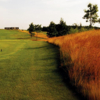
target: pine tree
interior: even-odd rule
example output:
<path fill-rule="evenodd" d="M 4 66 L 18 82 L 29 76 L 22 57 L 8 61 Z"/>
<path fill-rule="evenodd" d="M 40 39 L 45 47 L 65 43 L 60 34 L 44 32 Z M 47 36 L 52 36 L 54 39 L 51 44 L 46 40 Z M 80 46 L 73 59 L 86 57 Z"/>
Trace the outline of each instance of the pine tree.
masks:
<path fill-rule="evenodd" d="M 98 19 L 98 13 L 97 15 L 98 10 L 98 6 L 96 5 L 92 5 L 94 4 L 89 3 L 87 7 L 90 8 L 88 10 L 84 10 L 85 14 L 86 13 L 83 18 L 84 20 L 85 18 L 87 23 L 89 20 L 90 24 L 90 26 L 91 28 L 93 24 L 99 21 L 98 20 L 97 17 Z"/>
<path fill-rule="evenodd" d="M 67 27 L 66 22 L 63 22 L 65 21 L 61 18 L 59 25 L 59 32 L 58 30 L 59 34 L 58 32 L 59 36 L 64 35 L 67 33 Z"/>
<path fill-rule="evenodd" d="M 29 26 L 28 30 L 30 34 L 31 38 L 32 36 L 32 32 L 36 31 L 35 30 L 34 24 L 32 22 Z"/>
<path fill-rule="evenodd" d="M 57 32 L 55 23 L 52 21 L 51 21 L 48 29 L 48 33 L 47 33 L 49 37 L 53 37 L 58 35 L 58 32 Z"/>

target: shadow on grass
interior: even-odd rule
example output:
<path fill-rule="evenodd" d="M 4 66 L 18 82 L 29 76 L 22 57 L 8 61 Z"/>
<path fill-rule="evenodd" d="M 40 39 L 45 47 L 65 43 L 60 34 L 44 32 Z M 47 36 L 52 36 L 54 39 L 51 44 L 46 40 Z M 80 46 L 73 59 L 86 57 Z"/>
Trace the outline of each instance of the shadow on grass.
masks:
<path fill-rule="evenodd" d="M 47 45 L 39 46 L 32 48 L 25 48 L 26 50 L 30 50 L 35 49 L 40 52 L 41 52 L 41 54 L 39 55 L 37 53 L 37 56 L 40 56 L 42 53 L 41 50 L 42 51 L 43 49 L 43 52 L 48 52 L 46 54 L 39 58 L 39 57 L 36 59 L 35 58 L 35 63 L 39 66 L 43 67 L 47 67 L 54 66 L 56 62 L 56 64 L 57 68 L 52 69 L 52 73 L 56 74 L 57 75 L 61 76 L 62 80 L 62 81 L 71 92 L 72 92 L 73 96 L 74 96 L 79 100 L 86 100 L 81 94 L 77 92 L 76 88 L 70 84 L 68 76 L 61 68 L 59 68 L 61 65 L 60 58 L 60 54 L 59 47 L 52 44 L 48 44 L 47 42 Z"/>
<path fill-rule="evenodd" d="M 40 37 L 33 36 L 34 38 L 41 39 L 46 39 L 48 38 Z"/>
<path fill-rule="evenodd" d="M 48 47 L 44 47 L 48 49 L 53 48 L 54 49 L 53 53 L 53 57 L 52 55 L 48 55 L 47 57 L 44 57 L 40 60 L 44 60 L 47 61 L 52 59 L 56 60 L 57 65 L 57 69 L 53 70 L 52 71 L 52 72 L 57 74 L 61 76 L 62 77 L 62 81 L 66 86 L 69 90 L 71 90 L 74 96 L 80 100 L 86 100 L 86 98 L 84 98 L 84 96 L 80 93 L 77 92 L 77 88 L 76 87 L 71 85 L 70 80 L 68 76 L 68 72 L 67 74 L 60 68 L 59 67 L 61 66 L 60 55 L 59 47 L 58 47 L 54 45 L 50 44 L 50 48 Z"/>
<path fill-rule="evenodd" d="M 33 40 L 31 41 L 37 41 L 46 39 L 48 38 L 40 37 L 33 36 L 31 39 Z"/>
<path fill-rule="evenodd" d="M 32 49 L 39 49 L 43 48 L 44 49 L 49 47 L 47 46 L 40 46 L 42 47 L 38 46 L 40 47 L 28 48 L 24 48 L 28 50 L 29 48 L 29 50 Z"/>
<path fill-rule="evenodd" d="M 29 38 L 16 38 L 19 39 L 30 39 L 32 37 L 27 37 Z"/>
<path fill-rule="evenodd" d="M 60 74 L 62 78 L 64 83 L 68 88 L 68 89 L 72 91 L 73 95 L 79 99 L 80 100 L 89 100 L 83 96 L 80 92 L 77 92 L 77 88 L 70 83 L 70 80 L 67 72 L 67 75 L 65 71 L 64 73 L 64 69 L 63 71 L 60 67 L 58 70 L 58 74 Z"/>
<path fill-rule="evenodd" d="M 24 48 L 27 49 L 45 49 L 46 51 L 46 49 L 50 50 L 50 49 L 56 52 L 57 53 L 59 53 L 59 51 L 55 50 L 60 47 L 56 46 L 55 46 L 51 44 L 49 45 L 39 46 L 31 48 Z"/>

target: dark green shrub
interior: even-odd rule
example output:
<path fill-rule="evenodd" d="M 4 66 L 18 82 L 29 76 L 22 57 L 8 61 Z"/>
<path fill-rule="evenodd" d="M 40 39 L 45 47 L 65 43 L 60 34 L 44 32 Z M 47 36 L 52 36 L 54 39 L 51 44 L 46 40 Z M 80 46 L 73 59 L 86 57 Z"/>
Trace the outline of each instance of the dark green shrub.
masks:
<path fill-rule="evenodd" d="M 54 22 L 50 22 L 50 23 L 47 34 L 49 37 L 53 37 L 58 35 L 58 33 L 56 29 L 56 26 Z"/>
<path fill-rule="evenodd" d="M 35 31 L 35 27 L 33 23 L 32 22 L 29 26 L 28 30 L 30 34 L 31 38 L 33 34 L 31 33 Z"/>
<path fill-rule="evenodd" d="M 71 28 L 68 33 L 70 34 L 73 33 L 78 33 L 79 32 L 78 28 L 73 29 L 75 28 Z"/>

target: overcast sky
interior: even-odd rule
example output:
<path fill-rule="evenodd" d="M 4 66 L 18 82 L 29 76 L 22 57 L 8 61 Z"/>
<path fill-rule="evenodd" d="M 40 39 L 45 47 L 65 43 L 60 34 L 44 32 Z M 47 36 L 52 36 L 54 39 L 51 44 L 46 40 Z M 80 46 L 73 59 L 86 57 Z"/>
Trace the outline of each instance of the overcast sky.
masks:
<path fill-rule="evenodd" d="M 43 26 L 48 26 L 51 21 L 55 22 L 57 25 L 62 17 L 64 21 L 65 21 L 67 25 L 71 25 L 75 23 L 79 24 L 82 23 L 82 25 L 89 25 L 89 23 L 85 23 L 87 22 L 83 19 L 81 18 L 83 17 L 85 13 L 84 14 L 84 9 L 88 9 L 87 6 L 90 3 L 99 5 L 98 6 L 98 10 L 99 8 L 98 14 L 100 18 L 100 1 L 98 0 L 0 0 L 0 28 L 9 27 L 19 27 L 21 29 L 26 29 L 30 26 L 28 25 L 33 22 L 33 24 L 41 24 Z M 95 26 L 99 26 L 100 28 L 100 24 L 95 24 Z"/>

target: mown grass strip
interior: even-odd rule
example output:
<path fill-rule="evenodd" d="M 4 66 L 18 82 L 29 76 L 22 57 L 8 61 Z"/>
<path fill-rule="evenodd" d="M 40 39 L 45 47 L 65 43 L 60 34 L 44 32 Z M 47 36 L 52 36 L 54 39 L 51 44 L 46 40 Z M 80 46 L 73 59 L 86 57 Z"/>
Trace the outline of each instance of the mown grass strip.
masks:
<path fill-rule="evenodd" d="M 27 41 L 20 41 L 20 43 L 24 44 L 22 47 L 18 48 L 17 47 L 18 51 L 9 56 L 9 59 L 0 59 L 0 99 L 3 100 L 25 100 L 78 100 L 66 86 L 62 81 L 62 77 L 59 74 L 57 69 L 58 63 L 57 58 L 58 52 L 56 47 L 47 43 L 39 41 L 35 41 L 35 42 L 25 40 Z M 12 44 L 14 47 L 17 42 L 14 44 Z M 9 41 L 7 44 L 10 45 Z M 7 51 L 10 51 L 10 47 L 9 50 Z"/>
<path fill-rule="evenodd" d="M 39 41 L 30 41 L 30 37 L 28 40 L 27 37 L 27 33 L 22 33 L 26 35 L 21 35 L 21 32 L 18 33 L 18 30 L 15 36 L 14 31 L 2 30 L 0 30 L 0 35 L 1 37 L 4 31 L 5 37 L 1 38 L 0 41 L 0 48 L 4 48 L 2 50 L 2 52 L 0 52 L 0 100 L 79 100 L 71 90 L 66 85 L 63 81 L 62 77 L 59 73 L 58 69 L 57 68 L 59 65 L 59 53 L 58 48 L 53 45 L 49 44 L 45 42 Z M 9 34 L 7 37 L 6 32 L 10 33 Z M 14 39 L 12 39 L 13 37 L 11 36 L 14 36 Z"/>

